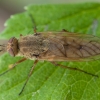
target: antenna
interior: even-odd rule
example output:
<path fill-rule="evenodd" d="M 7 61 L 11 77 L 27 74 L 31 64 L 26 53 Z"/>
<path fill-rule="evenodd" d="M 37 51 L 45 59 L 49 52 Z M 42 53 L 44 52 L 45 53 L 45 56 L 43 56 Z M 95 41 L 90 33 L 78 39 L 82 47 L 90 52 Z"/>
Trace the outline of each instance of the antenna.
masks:
<path fill-rule="evenodd" d="M 5 45 L 0 45 L 0 52 L 3 52 L 4 54 L 5 50 Z M 1 55 L 1 54 L 0 53 L 0 55 Z"/>
<path fill-rule="evenodd" d="M 0 52 L 2 51 L 4 50 L 0 50 Z"/>

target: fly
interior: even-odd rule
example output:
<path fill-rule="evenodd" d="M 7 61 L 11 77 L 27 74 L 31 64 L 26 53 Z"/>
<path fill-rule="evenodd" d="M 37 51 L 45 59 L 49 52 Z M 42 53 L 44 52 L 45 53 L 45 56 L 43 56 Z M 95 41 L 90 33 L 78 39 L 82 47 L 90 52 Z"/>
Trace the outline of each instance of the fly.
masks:
<path fill-rule="evenodd" d="M 23 56 L 23 58 L 14 64 L 6 71 L 1 74 L 0 75 L 0 76 L 3 75 L 8 72 L 14 68 L 20 63 L 28 59 L 33 60 L 34 60 L 34 64 L 30 71 L 26 80 L 19 94 L 20 95 L 23 91 L 29 79 L 33 72 L 34 68 L 38 62 L 39 61 L 45 61 L 43 60 L 49 61 L 56 66 L 58 66 L 72 70 L 76 70 L 87 74 L 93 76 L 98 77 L 98 75 L 93 74 L 77 68 L 73 68 L 59 64 L 56 63 L 56 61 L 88 61 L 100 59 L 100 38 L 92 35 L 81 34 L 73 33 L 69 32 L 64 29 L 62 31 L 58 32 L 36 32 L 36 26 L 34 29 L 34 34 L 24 36 L 22 35 L 21 34 L 19 39 L 18 39 L 14 37 L 10 38 L 8 42 L 5 44 L 0 46 L 1 47 L 0 52 L 7 51 L 10 55 L 14 57 L 19 56 Z M 32 19 L 32 16 L 31 17 Z M 32 20 L 33 22 L 33 19 Z"/>

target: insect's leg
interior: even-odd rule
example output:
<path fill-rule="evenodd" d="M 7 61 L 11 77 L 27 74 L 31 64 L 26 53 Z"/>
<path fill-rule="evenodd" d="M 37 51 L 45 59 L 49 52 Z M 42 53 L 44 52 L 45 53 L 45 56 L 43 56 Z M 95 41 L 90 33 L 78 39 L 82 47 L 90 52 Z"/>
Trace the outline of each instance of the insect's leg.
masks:
<path fill-rule="evenodd" d="M 73 68 L 59 64 L 58 64 L 55 62 L 50 62 L 56 66 L 61 66 L 59 67 L 66 68 L 72 70 L 76 70 L 84 73 L 92 76 L 99 77 L 99 76 L 88 72 L 77 68 Z"/>
<path fill-rule="evenodd" d="M 34 27 L 33 28 L 35 36 L 36 35 L 37 35 L 36 29 L 37 31 L 35 20 L 33 18 L 32 14 L 29 14 L 30 17 Z"/>
<path fill-rule="evenodd" d="M 20 37 L 24 35 L 20 34 Z"/>
<path fill-rule="evenodd" d="M 20 63 L 26 60 L 26 58 L 24 58 L 20 60 L 14 64 L 10 65 L 9 69 L 6 71 L 0 74 L 0 76 L 1 76 L 5 74 L 14 68 Z"/>
<path fill-rule="evenodd" d="M 62 32 L 70 32 L 66 30 L 67 29 L 62 29 L 61 33 Z"/>
<path fill-rule="evenodd" d="M 34 64 L 31 69 L 29 74 L 28 75 L 28 76 L 19 94 L 20 96 L 23 91 L 29 79 L 33 72 L 34 68 L 38 61 L 39 60 L 35 60 L 34 63 Z"/>

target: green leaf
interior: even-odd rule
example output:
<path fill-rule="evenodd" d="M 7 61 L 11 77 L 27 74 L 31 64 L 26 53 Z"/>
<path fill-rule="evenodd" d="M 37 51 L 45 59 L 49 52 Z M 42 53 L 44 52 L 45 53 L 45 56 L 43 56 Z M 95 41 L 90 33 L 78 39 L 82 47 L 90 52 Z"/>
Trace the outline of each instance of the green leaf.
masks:
<path fill-rule="evenodd" d="M 26 86 L 24 91 L 23 92 L 20 96 L 18 94 L 20 91 L 27 77 L 31 67 L 33 65 L 33 61 L 29 60 L 23 62 L 16 67 L 16 68 L 11 71 L 0 77 L 0 100 L 100 100 L 100 78 L 98 78 L 85 74 L 81 72 L 65 69 L 58 67 L 56 67 L 49 62 L 45 61 L 46 62 L 39 62 L 36 66 L 32 75 Z M 100 4 L 98 3 L 86 3 L 84 4 L 79 4 L 47 5 L 32 5 L 25 7 L 27 8 L 25 12 L 11 16 L 11 18 L 6 21 L 6 29 L 0 34 L 0 38 L 3 39 L 8 39 L 14 36 L 15 37 L 19 38 L 21 34 L 25 35 L 29 34 L 33 34 L 33 24 L 29 16 L 30 12 L 31 13 L 35 20 L 37 26 L 38 32 L 41 31 L 60 31 L 63 29 L 67 29 L 68 31 L 81 33 L 86 34 L 84 33 L 89 34 L 87 33 L 93 34 L 92 27 L 94 19 L 95 20 L 97 20 L 98 24 L 96 29 L 95 31 L 95 35 L 100 36 Z M 66 65 L 66 66 L 79 68 L 88 72 L 99 75 L 100 77 L 100 62 L 98 59 L 97 61 L 85 62 L 62 62 L 62 64 Z M 0 57 L 0 73 L 1 73 L 7 70 L 9 65 L 17 61 L 22 58 L 20 57 L 12 57 L 8 54 L 6 53 Z"/>

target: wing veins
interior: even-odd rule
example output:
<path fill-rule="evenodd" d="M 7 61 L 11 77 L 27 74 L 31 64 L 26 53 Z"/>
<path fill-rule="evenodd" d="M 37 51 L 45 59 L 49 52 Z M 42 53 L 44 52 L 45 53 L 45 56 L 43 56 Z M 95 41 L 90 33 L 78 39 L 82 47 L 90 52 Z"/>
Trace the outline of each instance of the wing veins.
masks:
<path fill-rule="evenodd" d="M 66 55 L 56 46 L 58 45 L 55 45 L 62 54 L 66 57 Z"/>

